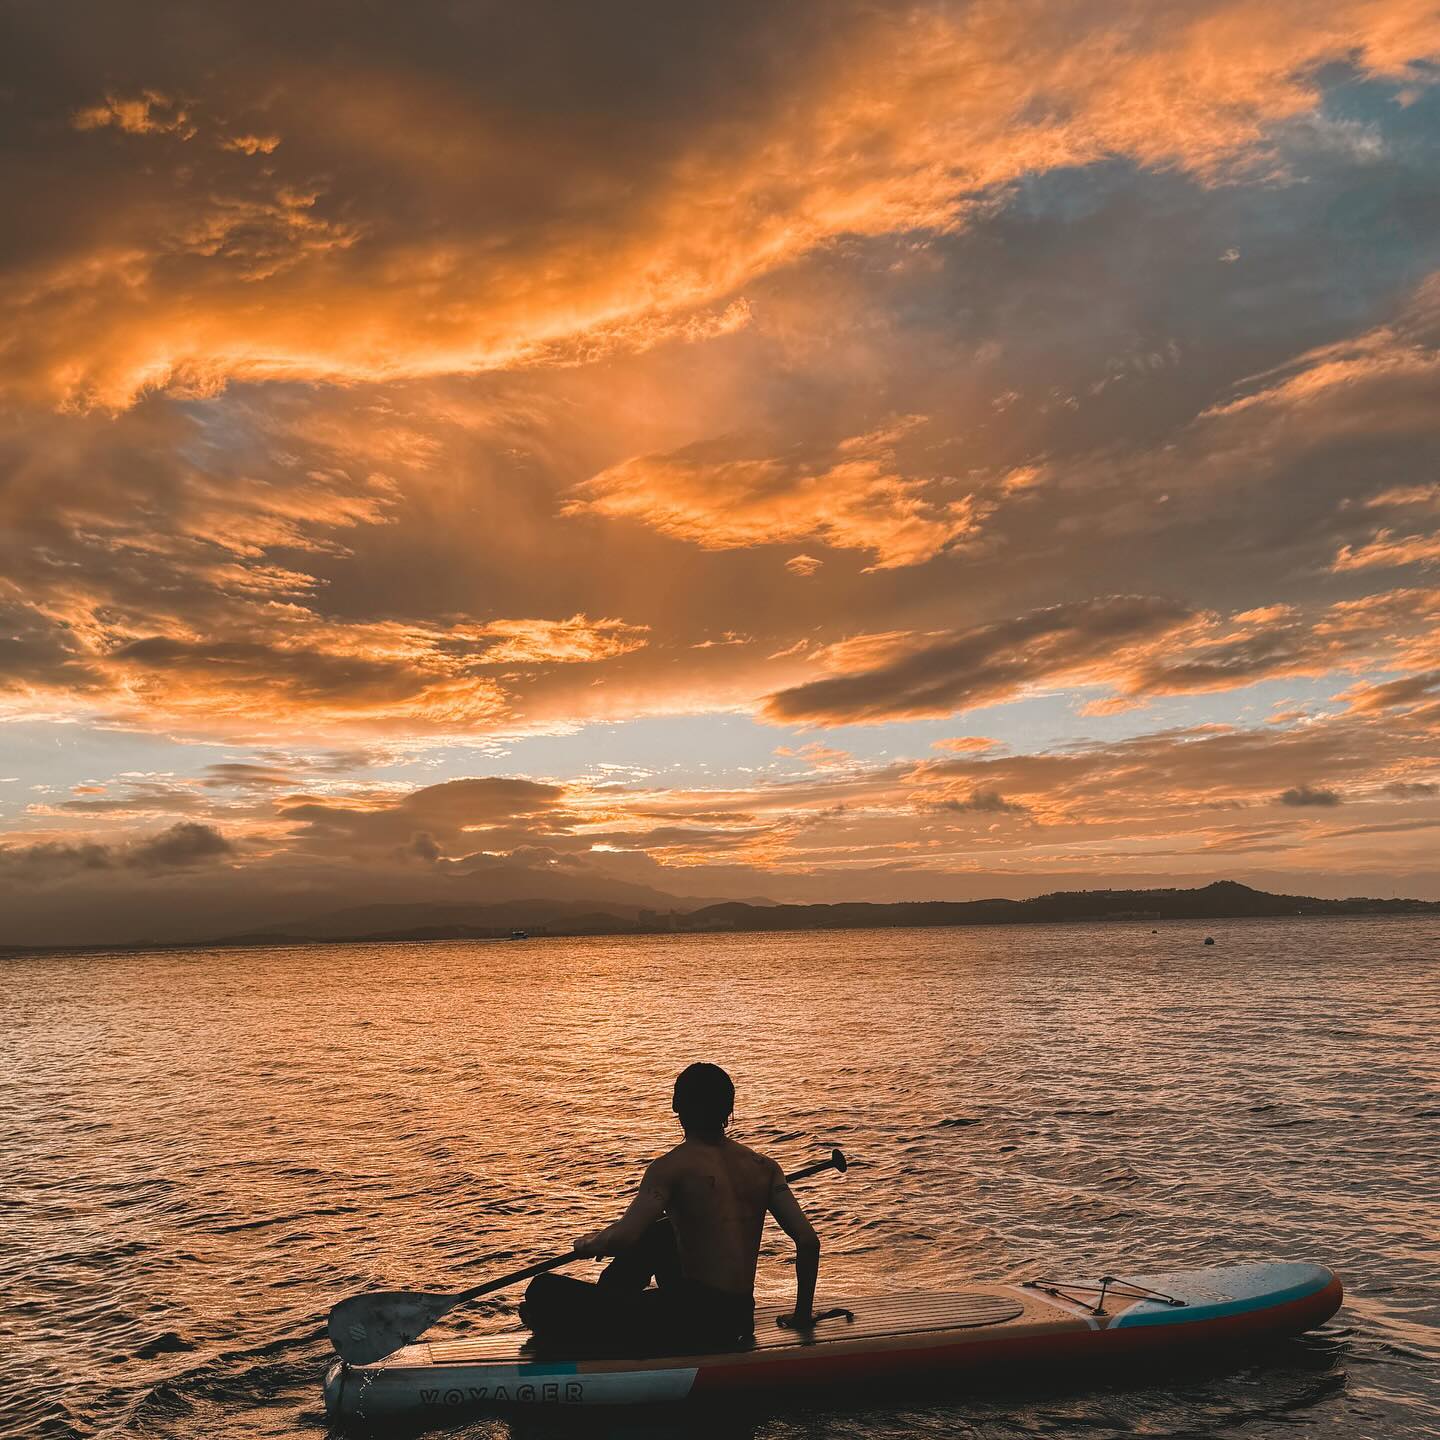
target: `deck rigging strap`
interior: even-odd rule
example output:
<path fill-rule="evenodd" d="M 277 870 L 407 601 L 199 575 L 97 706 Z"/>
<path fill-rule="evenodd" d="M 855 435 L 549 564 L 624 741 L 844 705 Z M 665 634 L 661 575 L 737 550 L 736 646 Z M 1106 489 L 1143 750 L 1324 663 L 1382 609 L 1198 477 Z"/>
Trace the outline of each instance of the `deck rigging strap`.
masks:
<path fill-rule="evenodd" d="M 810 1315 L 804 1323 L 794 1323 L 791 1316 L 776 1316 L 776 1324 L 782 1328 L 800 1330 L 813 1329 L 819 1322 L 831 1319 L 842 1318 L 848 1323 L 853 1323 L 855 1319 L 854 1312 L 844 1307 L 835 1307 Z"/>
<path fill-rule="evenodd" d="M 1095 1315 L 1106 1314 L 1104 1307 L 1107 1296 L 1116 1296 L 1132 1300 L 1149 1300 L 1179 1308 L 1188 1304 L 1184 1300 L 1111 1275 L 1102 1277 L 1098 1285 L 1074 1281 L 1057 1280 L 1043 1277 L 1038 1279 L 1022 1282 L 1022 1288 L 1033 1288 L 1079 1305 Z M 1098 1297 L 1092 1305 L 1080 1298 L 1080 1294 L 1094 1293 Z"/>

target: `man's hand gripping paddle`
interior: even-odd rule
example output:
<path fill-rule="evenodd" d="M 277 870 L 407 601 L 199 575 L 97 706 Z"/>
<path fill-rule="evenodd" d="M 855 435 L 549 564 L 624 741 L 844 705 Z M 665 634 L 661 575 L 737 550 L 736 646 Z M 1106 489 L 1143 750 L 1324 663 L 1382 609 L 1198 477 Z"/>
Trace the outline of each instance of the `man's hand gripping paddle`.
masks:
<path fill-rule="evenodd" d="M 447 1313 L 478 1298 L 570 1263 L 577 1258 L 573 1252 L 537 1262 L 498 1278 L 452 1294 L 398 1291 L 368 1293 L 350 1297 L 336 1304 L 329 1313 L 327 1331 L 333 1347 L 343 1360 L 353 1364 L 370 1364 L 413 1342 Z M 784 1177 L 792 1183 L 833 1169 L 843 1174 L 849 1166 L 845 1156 L 837 1147 L 828 1159 L 810 1165 Z"/>

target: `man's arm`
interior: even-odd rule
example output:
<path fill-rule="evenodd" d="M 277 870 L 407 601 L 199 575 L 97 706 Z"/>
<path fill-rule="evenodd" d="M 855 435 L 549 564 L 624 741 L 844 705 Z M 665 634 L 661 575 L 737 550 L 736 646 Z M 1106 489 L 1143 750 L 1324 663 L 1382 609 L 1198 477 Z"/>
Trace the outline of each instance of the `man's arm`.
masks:
<path fill-rule="evenodd" d="M 774 1165 L 774 1174 L 770 1191 L 769 1210 L 796 1246 L 796 1301 L 793 1313 L 779 1322 L 793 1328 L 804 1326 L 812 1317 L 821 1246 L 818 1236 L 797 1202 L 779 1167 Z"/>
<path fill-rule="evenodd" d="M 636 1244 L 652 1224 L 664 1215 L 668 1207 L 670 1187 L 662 1160 L 657 1160 L 647 1169 L 638 1193 L 620 1220 L 608 1227 L 583 1237 L 575 1242 L 574 1253 L 582 1257 L 614 1256 L 624 1252 Z"/>

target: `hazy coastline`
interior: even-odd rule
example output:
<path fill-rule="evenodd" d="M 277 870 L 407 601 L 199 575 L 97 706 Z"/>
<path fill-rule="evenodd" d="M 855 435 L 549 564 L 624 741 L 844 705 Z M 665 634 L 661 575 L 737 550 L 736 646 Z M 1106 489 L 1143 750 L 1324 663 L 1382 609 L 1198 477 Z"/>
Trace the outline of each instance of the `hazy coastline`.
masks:
<path fill-rule="evenodd" d="M 935 901 L 792 904 L 726 901 L 664 911 L 608 902 L 524 900 L 462 906 L 388 905 L 354 907 L 262 930 L 207 939 L 104 944 L 0 946 L 0 955 L 114 953 L 153 950 L 218 949 L 398 942 L 417 943 L 463 940 L 526 940 L 631 935 L 689 935 L 1026 925 L 1200 921 L 1278 918 L 1318 919 L 1440 916 L 1440 901 L 1365 897 L 1339 899 L 1273 894 L 1227 880 L 1192 889 L 1098 890 L 1056 892 L 1020 900 Z"/>

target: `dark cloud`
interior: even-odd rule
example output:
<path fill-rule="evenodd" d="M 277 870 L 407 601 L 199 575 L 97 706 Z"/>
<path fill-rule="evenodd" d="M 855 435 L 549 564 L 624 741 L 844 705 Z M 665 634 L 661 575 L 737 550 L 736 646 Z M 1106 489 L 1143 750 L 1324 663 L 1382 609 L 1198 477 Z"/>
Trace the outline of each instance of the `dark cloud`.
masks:
<path fill-rule="evenodd" d="M 439 844 L 429 832 L 418 832 L 413 836 L 408 845 L 402 848 L 402 854 L 406 854 L 427 862 L 434 862 L 442 858 L 443 853 Z"/>
<path fill-rule="evenodd" d="M 977 789 L 994 790 L 1028 805 L 1031 811 L 1111 818 L 1141 826 L 1173 824 L 1207 807 L 1272 803 L 1276 775 L 1297 777 L 1290 789 L 1297 793 L 1316 793 L 1300 776 L 1322 772 L 1357 784 L 1369 780 L 1411 745 L 1404 737 L 1385 737 L 1364 726 L 1333 722 L 1285 730 L 1200 726 L 1141 735 L 1120 741 L 1078 743 L 1045 753 L 921 761 L 910 773 L 914 782 L 926 788 L 960 785 L 965 796 Z"/>
<path fill-rule="evenodd" d="M 1385 794 L 1400 800 L 1414 800 L 1427 798 L 1440 794 L 1440 784 L 1432 782 L 1391 782 L 1384 787 Z"/>
<path fill-rule="evenodd" d="M 1286 790 L 1278 795 L 1277 799 L 1280 804 L 1293 807 L 1333 807 L 1342 804 L 1341 796 L 1335 791 L 1330 789 L 1300 785 Z"/>
<path fill-rule="evenodd" d="M 957 632 L 941 641 L 925 643 L 890 662 L 851 674 L 811 682 L 768 696 L 762 713 L 775 723 L 875 723 L 902 718 L 949 715 L 1014 698 L 1024 686 L 1063 676 L 1082 666 L 1098 667 L 1124 646 L 1178 629 L 1190 616 L 1184 606 L 1159 597 L 1121 596 L 1050 607 L 1011 619 Z"/>
<path fill-rule="evenodd" d="M 139 676 L 160 673 L 178 680 L 187 676 L 202 683 L 205 689 L 251 694 L 265 691 L 311 703 L 349 699 L 362 706 L 367 699 L 404 700 L 422 693 L 431 677 L 403 663 L 362 655 L 336 655 L 316 649 L 290 649 L 248 640 L 195 643 L 164 637 L 150 637 L 130 642 L 111 653 L 114 662 Z"/>
<path fill-rule="evenodd" d="M 192 787 L 168 781 L 131 781 L 112 795 L 106 787 L 78 787 L 84 798 L 66 800 L 53 807 L 58 812 L 75 815 L 117 815 L 196 811 L 206 807 L 207 799 Z"/>
<path fill-rule="evenodd" d="M 638 851 L 643 853 L 684 851 L 703 856 L 720 853 L 748 845 L 757 835 L 767 833 L 769 826 L 715 828 L 711 827 L 679 825 L 585 833 L 586 844 L 602 845 L 611 849 Z"/>
<path fill-rule="evenodd" d="M 1401 821 L 1352 827 L 1334 832 L 1336 838 L 1346 838 L 1382 834 L 1400 834 L 1426 831 L 1440 827 L 1440 818 L 1405 821 Z"/>
<path fill-rule="evenodd" d="M 235 853 L 233 845 L 215 828 L 196 822 L 181 822 L 163 831 L 122 844 L 43 842 L 30 846 L 0 846 L 0 878 L 42 883 L 92 871 L 129 870 L 157 872 L 188 868 L 218 861 Z"/>
<path fill-rule="evenodd" d="M 401 848 L 422 858 L 457 857 L 478 849 L 510 851 L 525 840 L 553 831 L 559 837 L 575 819 L 561 808 L 567 794 L 563 787 L 510 778 L 476 778 L 445 782 L 401 795 L 371 794 L 350 802 L 301 798 L 281 802 L 279 816 L 293 826 L 296 843 L 330 853 Z"/>
<path fill-rule="evenodd" d="M 294 788 L 300 783 L 299 776 L 293 771 L 278 767 L 248 762 L 218 762 L 206 766 L 204 778 L 200 782 L 203 787 L 214 789 L 226 789 L 230 788 L 266 790 L 280 788 Z"/>
<path fill-rule="evenodd" d="M 78 842 L 48 841 L 26 846 L 0 846 L 0 874 L 8 880 L 38 881 L 86 870 L 111 869 L 117 862 L 116 852 L 112 847 L 93 842 Z"/>
<path fill-rule="evenodd" d="M 1168 694 L 1213 691 L 1240 687 L 1256 680 L 1306 670 L 1324 670 L 1333 657 L 1297 616 L 1290 615 L 1278 624 L 1263 628 L 1257 632 L 1198 647 L 1198 653 L 1174 661 L 1157 656 L 1138 666 L 1124 687 L 1129 694 Z"/>
<path fill-rule="evenodd" d="M 210 826 L 193 822 L 182 822 L 148 839 L 137 843 L 126 852 L 125 863 L 140 868 L 160 868 L 186 866 L 202 863 L 233 854 L 234 847 L 222 834 Z"/>
<path fill-rule="evenodd" d="M 1007 800 L 997 792 L 977 790 L 965 799 L 948 799 L 940 802 L 936 808 L 959 813 L 1001 814 L 1026 814 L 1026 806 Z"/>
<path fill-rule="evenodd" d="M 0 598 L 0 693 L 20 693 L 57 688 L 82 694 L 103 691 L 105 684 L 103 674 L 73 637 L 27 606 Z"/>

